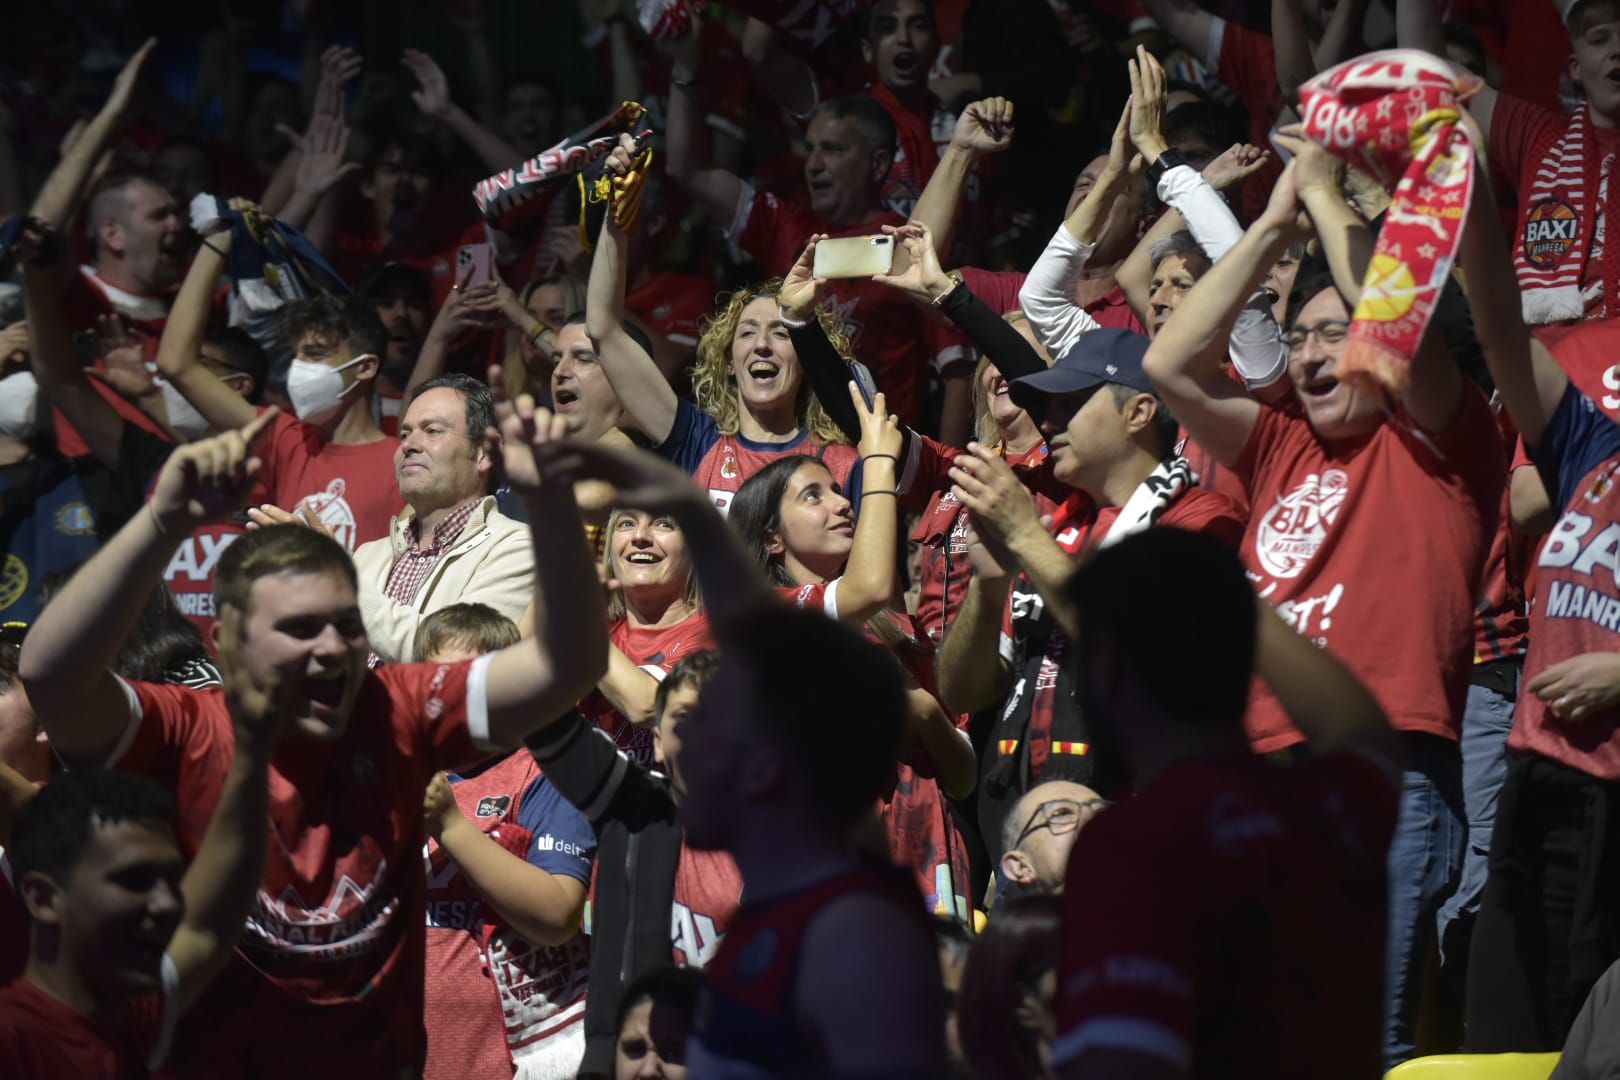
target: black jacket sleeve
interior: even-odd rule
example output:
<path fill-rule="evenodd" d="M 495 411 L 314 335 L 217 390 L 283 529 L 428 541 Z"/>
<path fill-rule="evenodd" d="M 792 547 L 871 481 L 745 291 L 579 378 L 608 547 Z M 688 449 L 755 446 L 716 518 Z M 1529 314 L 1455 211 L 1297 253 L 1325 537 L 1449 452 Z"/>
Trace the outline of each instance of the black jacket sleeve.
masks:
<path fill-rule="evenodd" d="M 851 444 L 858 444 L 861 435 L 859 419 L 846 386 L 851 377 L 848 364 L 832 345 L 818 319 L 812 317 L 804 326 L 788 326 L 789 333 L 807 381 L 826 412 Z"/>
<path fill-rule="evenodd" d="M 984 355 L 989 357 L 1004 378 L 1010 380 L 1044 370 L 1047 366 L 1032 344 L 1014 328 L 979 299 L 964 282 L 957 285 L 943 300 L 940 307 Z"/>

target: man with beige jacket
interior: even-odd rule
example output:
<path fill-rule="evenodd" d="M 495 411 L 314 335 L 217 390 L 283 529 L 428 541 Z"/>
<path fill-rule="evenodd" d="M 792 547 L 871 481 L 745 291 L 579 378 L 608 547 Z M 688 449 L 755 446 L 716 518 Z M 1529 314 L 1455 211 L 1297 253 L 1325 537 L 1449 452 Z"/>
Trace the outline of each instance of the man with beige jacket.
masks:
<path fill-rule="evenodd" d="M 384 662 L 415 662 L 413 645 L 419 623 L 426 615 L 456 603 L 481 602 L 518 621 L 533 595 L 534 567 L 528 527 L 501 514 L 490 491 L 494 461 L 483 435 L 496 424 L 488 385 L 467 375 L 449 374 L 428 380 L 413 390 L 402 418 L 394 460 L 397 485 L 408 508 L 392 520 L 388 536 L 362 544 L 352 556 L 358 573 L 361 614 L 374 652 Z"/>

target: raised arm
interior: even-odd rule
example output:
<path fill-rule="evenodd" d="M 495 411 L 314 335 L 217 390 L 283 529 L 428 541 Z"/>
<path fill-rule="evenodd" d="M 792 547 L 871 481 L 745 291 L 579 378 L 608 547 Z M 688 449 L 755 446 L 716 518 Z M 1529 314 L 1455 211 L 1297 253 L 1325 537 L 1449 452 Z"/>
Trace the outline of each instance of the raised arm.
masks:
<path fill-rule="evenodd" d="M 608 670 L 596 687 L 611 706 L 632 723 L 641 726 L 649 725 L 656 719 L 654 712 L 658 680 L 638 665 L 616 646 L 610 643 Z"/>
<path fill-rule="evenodd" d="M 678 397 L 650 354 L 625 331 L 628 236 L 614 223 L 612 212 L 605 214 L 592 262 L 586 304 L 586 331 L 597 347 L 599 362 L 621 404 L 637 426 L 656 446 L 667 439 L 674 425 L 678 408 Z M 618 145 L 607 158 L 609 174 L 622 175 L 628 170 L 635 147 L 633 138 L 623 134 Z"/>
<path fill-rule="evenodd" d="M 456 804 L 453 789 L 444 772 L 437 773 L 431 780 L 424 797 L 424 819 L 428 832 L 452 858 L 480 896 L 509 925 L 528 940 L 547 946 L 562 945 L 579 933 L 586 895 L 585 883 L 564 873 L 550 873 L 508 850 L 467 819 Z"/>
<path fill-rule="evenodd" d="M 84 438 L 91 451 L 103 464 L 111 466 L 116 460 L 125 421 L 97 391 L 74 355 L 71 335 L 52 272 L 25 264 L 25 296 L 29 358 L 36 380 L 49 399 Z"/>
<path fill-rule="evenodd" d="M 1466 284 L 1474 325 L 1490 374 L 1516 428 L 1530 450 L 1539 446 L 1548 424 L 1568 388 L 1569 378 L 1548 351 L 1529 334 L 1523 320 L 1518 283 L 1511 256 L 1493 212 L 1495 203 L 1484 168 L 1477 168 L 1473 198 L 1460 245 L 1459 261 Z M 1534 469 L 1515 472 L 1514 495 L 1533 490 L 1528 477 L 1536 475 Z M 1523 487 L 1517 479 L 1520 472 L 1528 474 Z"/>
<path fill-rule="evenodd" d="M 119 129 L 128 119 L 134 100 L 135 89 L 145 65 L 156 44 L 156 38 L 148 38 L 124 66 L 115 81 L 110 97 L 62 157 L 45 182 L 34 202 L 30 214 L 62 233 L 81 203 L 88 180 Z"/>
<path fill-rule="evenodd" d="M 454 102 L 450 95 L 446 77 L 436 61 L 426 53 L 413 49 L 405 49 L 401 62 L 416 79 L 420 88 L 411 92 L 412 102 L 426 115 L 440 122 L 475 153 L 489 171 L 494 172 L 516 167 L 522 163 L 522 155 L 504 139 L 483 125 Z"/>
<path fill-rule="evenodd" d="M 224 267 L 224 253 L 229 250 L 230 233 L 222 232 L 200 247 L 172 307 L 159 343 L 157 364 L 164 377 L 219 431 L 247 426 L 254 418 L 255 408 L 200 362 L 200 351 L 208 320 L 214 288 Z"/>
<path fill-rule="evenodd" d="M 797 118 L 807 117 L 816 107 L 818 94 L 814 70 L 803 58 L 790 50 L 781 47 L 778 33 L 772 26 L 757 18 L 749 17 L 741 41 L 742 54 L 754 74 L 764 85 L 779 108 Z"/>
<path fill-rule="evenodd" d="M 823 235 L 811 236 L 806 247 L 784 278 L 778 296 L 783 324 L 787 328 L 805 378 L 816 398 L 850 444 L 859 443 L 861 435 L 860 416 L 849 403 L 846 387 L 850 377 L 850 366 L 833 345 L 827 334 L 819 313 L 826 296 L 826 280 L 813 277 L 814 252 Z"/>
<path fill-rule="evenodd" d="M 668 174 L 688 191 L 715 223 L 730 226 L 744 191 L 743 181 L 731 171 L 705 167 L 701 110 L 697 100 L 696 84 L 700 74 L 700 24 L 691 34 L 670 46 L 672 65 L 666 136 Z"/>
<path fill-rule="evenodd" d="M 884 394 L 876 393 L 869 409 L 854 382 L 847 384 L 847 392 L 860 417 L 862 434 L 858 447 L 861 456 L 862 498 L 849 557 L 839 580 L 837 598 L 838 618 L 857 626 L 886 608 L 897 591 L 898 577 L 896 553 L 898 536 L 898 462 L 905 442 L 898 419 L 887 413 Z"/>
<path fill-rule="evenodd" d="M 240 654 L 243 637 L 240 612 L 230 606 L 221 610 L 219 659 L 235 735 L 235 749 L 216 806 L 200 846 L 180 885 L 186 912 L 166 951 L 178 974 L 176 1008 L 182 1012 L 190 1007 L 229 960 L 264 875 L 267 838 L 269 760 L 286 726 L 284 701 L 279 682 L 257 683 L 247 671 Z"/>
<path fill-rule="evenodd" d="M 1444 28 L 1441 13 L 1441 0 L 1396 0 L 1395 8 L 1397 43 L 1399 47 L 1423 50 L 1442 59 L 1447 59 Z M 1468 103 L 1469 112 L 1481 131 L 1489 137 L 1498 93 L 1488 85 L 1482 85 Z"/>
<path fill-rule="evenodd" d="M 20 660 L 20 675 L 56 752 L 71 764 L 100 765 L 132 722 L 130 701 L 110 668 L 177 548 L 198 526 L 226 515 L 243 502 L 259 469 L 259 459 L 251 454 L 254 442 L 278 412 L 271 408 L 243 428 L 177 448 L 162 468 L 145 513 L 138 513 L 77 572 L 40 616 L 28 636 Z"/>
<path fill-rule="evenodd" d="M 991 553 L 975 527 L 969 533 L 969 556 L 972 574 L 963 600 L 940 645 L 936 660 L 936 677 L 942 700 L 955 713 L 972 713 L 999 703 L 1005 696 L 1011 677 L 1010 661 L 1002 652 L 1002 624 L 1010 586 L 1009 567 L 1015 563 L 1011 555 L 1003 551 L 1001 559 Z"/>
<path fill-rule="evenodd" d="M 1074 301 L 1076 283 L 1095 247 L 1110 209 L 1130 181 L 1129 162 L 1131 154 L 1128 133 L 1133 103 L 1128 99 L 1112 137 L 1108 162 L 1101 175 L 1066 222 L 1061 225 L 1029 273 L 1019 295 L 1020 305 L 1038 338 L 1054 358 L 1067 351 L 1083 334 L 1099 325 Z"/>
<path fill-rule="evenodd" d="M 1144 367 L 1158 391 L 1195 441 L 1228 467 L 1237 461 L 1259 416 L 1260 405 L 1241 386 L 1226 375 L 1221 366 L 1235 321 L 1271 267 L 1303 229 L 1297 204 L 1293 163 L 1280 176 L 1266 210 L 1237 245 L 1199 280 L 1157 334 L 1144 359 Z"/>
<path fill-rule="evenodd" d="M 497 364 L 488 368 L 488 380 L 496 399 L 505 479 L 523 499 L 531 530 L 535 584 L 532 611 L 535 635 L 495 654 L 489 664 L 487 682 L 490 743 L 499 746 L 516 746 L 523 737 L 568 710 L 594 687 L 607 669 L 608 632 L 598 577 L 572 484 L 548 472 L 542 479 L 541 463 L 567 433 L 565 423 L 525 395 L 514 402 L 507 399 L 503 374 Z"/>
<path fill-rule="evenodd" d="M 1013 136 L 1013 104 L 1004 97 L 994 97 L 971 103 L 958 117 L 951 141 L 945 150 L 913 209 L 912 220 L 926 226 L 931 232 L 938 249 L 949 253 L 953 247 L 956 216 L 969 174 L 980 155 L 997 153 L 1009 147 Z"/>

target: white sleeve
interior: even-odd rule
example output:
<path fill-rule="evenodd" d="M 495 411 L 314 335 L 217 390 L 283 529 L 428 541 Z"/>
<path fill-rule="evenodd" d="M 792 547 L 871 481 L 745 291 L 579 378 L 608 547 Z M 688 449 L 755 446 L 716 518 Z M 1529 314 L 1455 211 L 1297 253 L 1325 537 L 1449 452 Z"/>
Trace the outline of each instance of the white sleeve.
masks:
<path fill-rule="evenodd" d="M 746 181 L 742 181 L 737 202 L 731 221 L 724 232 L 725 238 L 735 244 L 742 235 L 747 226 L 757 194 L 756 189 Z"/>
<path fill-rule="evenodd" d="M 466 689 L 466 722 L 469 734 L 476 745 L 482 749 L 491 750 L 500 749 L 490 741 L 490 719 L 488 705 L 488 676 L 489 668 L 495 654 L 489 653 L 480 656 L 473 660 L 468 671 Z"/>
<path fill-rule="evenodd" d="M 172 1046 L 174 1033 L 178 1018 L 177 1000 L 179 985 L 179 970 L 166 951 L 161 960 L 161 977 L 162 1011 L 158 1035 L 147 1061 L 146 1066 L 148 1071 L 157 1071 L 164 1065 Z"/>
<path fill-rule="evenodd" d="M 1218 77 L 1226 20 L 1218 16 L 1211 16 L 1209 36 L 1203 61 L 1211 77 Z"/>
<path fill-rule="evenodd" d="M 1167 170 L 1160 179 L 1158 186 L 1159 199 L 1181 213 L 1189 231 L 1212 263 L 1219 260 L 1242 238 L 1244 230 L 1223 197 L 1192 166 L 1180 165 Z"/>
<path fill-rule="evenodd" d="M 1037 337 L 1053 358 L 1058 358 L 1078 341 L 1081 335 L 1097 328 L 1099 324 L 1074 301 L 1075 288 L 1081 272 L 1095 246 L 1076 240 L 1062 223 L 1028 274 L 1019 294 L 1020 305 Z"/>
<path fill-rule="evenodd" d="M 1238 315 L 1229 339 L 1229 354 L 1231 361 L 1249 389 L 1256 390 L 1270 385 L 1283 378 L 1287 371 L 1288 351 L 1272 312 L 1270 300 L 1264 290 L 1255 292 Z"/>

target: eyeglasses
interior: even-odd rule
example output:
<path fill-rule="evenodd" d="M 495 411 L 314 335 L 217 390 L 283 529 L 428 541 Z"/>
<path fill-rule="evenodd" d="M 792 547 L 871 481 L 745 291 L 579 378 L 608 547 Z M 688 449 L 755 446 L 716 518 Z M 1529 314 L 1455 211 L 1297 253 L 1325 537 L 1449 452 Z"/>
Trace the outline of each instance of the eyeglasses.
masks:
<path fill-rule="evenodd" d="M 1346 339 L 1350 324 L 1344 320 L 1328 320 L 1311 327 L 1297 327 L 1289 331 L 1284 338 L 1285 343 L 1290 352 L 1303 348 L 1309 340 L 1314 335 L 1319 343 L 1329 347 L 1338 345 Z"/>
<path fill-rule="evenodd" d="M 1057 799 L 1042 803 L 1037 807 L 1009 850 L 1017 849 L 1027 836 L 1043 827 L 1049 828 L 1054 836 L 1067 834 L 1077 829 L 1089 811 L 1092 815 L 1109 805 L 1108 801 L 1098 798 L 1083 801 L 1071 799 Z"/>

